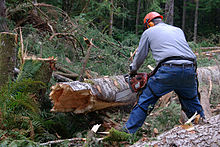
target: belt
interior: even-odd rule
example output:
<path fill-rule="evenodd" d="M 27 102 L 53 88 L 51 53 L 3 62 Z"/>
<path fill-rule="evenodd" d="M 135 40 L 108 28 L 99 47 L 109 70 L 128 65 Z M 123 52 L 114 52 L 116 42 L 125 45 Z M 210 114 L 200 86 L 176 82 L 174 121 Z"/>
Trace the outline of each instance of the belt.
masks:
<path fill-rule="evenodd" d="M 194 67 L 194 64 L 175 64 L 169 63 L 171 64 L 167 63 L 163 63 L 162 66 L 173 67 Z"/>

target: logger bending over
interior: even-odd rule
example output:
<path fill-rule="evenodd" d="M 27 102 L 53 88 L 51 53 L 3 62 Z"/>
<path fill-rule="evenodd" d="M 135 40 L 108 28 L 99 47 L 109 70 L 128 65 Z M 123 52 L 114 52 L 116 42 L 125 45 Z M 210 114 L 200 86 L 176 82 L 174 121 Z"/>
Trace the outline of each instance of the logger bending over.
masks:
<path fill-rule="evenodd" d="M 130 66 L 130 75 L 135 75 L 147 56 L 150 48 L 154 59 L 155 59 L 158 64 L 158 69 L 155 74 L 150 77 L 146 86 L 139 97 L 138 103 L 132 111 L 129 118 L 124 127 L 128 133 L 132 134 L 136 132 L 138 128 L 142 126 L 147 116 L 152 110 L 155 104 L 160 97 L 174 90 L 178 96 L 183 110 L 189 119 L 196 111 L 203 119 L 204 113 L 202 107 L 199 100 L 197 85 L 198 87 L 196 72 L 196 57 L 190 48 L 185 38 L 183 31 L 179 28 L 166 24 L 161 20 L 163 20 L 163 16 L 156 12 L 150 12 L 144 17 L 144 22 L 146 29 L 143 33 L 140 40 L 138 49 L 135 55 L 133 62 Z"/>

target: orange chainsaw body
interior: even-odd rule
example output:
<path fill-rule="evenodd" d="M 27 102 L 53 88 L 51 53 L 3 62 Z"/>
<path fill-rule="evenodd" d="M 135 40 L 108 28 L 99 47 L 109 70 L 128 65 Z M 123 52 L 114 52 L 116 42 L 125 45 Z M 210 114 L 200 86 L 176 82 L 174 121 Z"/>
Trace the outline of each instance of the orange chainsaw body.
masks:
<path fill-rule="evenodd" d="M 132 91 L 133 92 L 137 92 L 141 90 L 143 88 L 144 88 L 147 83 L 148 79 L 149 78 L 148 73 L 137 73 L 135 76 L 131 77 L 130 76 L 126 78 L 125 76 L 126 81 L 129 85 Z"/>

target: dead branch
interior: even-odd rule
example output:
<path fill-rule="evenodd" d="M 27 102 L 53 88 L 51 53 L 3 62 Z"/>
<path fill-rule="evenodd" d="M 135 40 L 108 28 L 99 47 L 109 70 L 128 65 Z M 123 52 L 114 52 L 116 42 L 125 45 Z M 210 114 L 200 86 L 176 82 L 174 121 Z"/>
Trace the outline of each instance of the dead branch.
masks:
<path fill-rule="evenodd" d="M 75 73 L 71 74 L 60 72 L 56 71 L 58 72 L 54 72 L 54 74 L 60 75 L 71 79 L 76 79 L 78 76 L 79 75 Z"/>
<path fill-rule="evenodd" d="M 20 36 L 21 50 L 21 64 L 25 63 L 24 62 L 24 48 L 23 39 L 21 27 L 20 27 L 19 31 L 20 29 Z"/>
<path fill-rule="evenodd" d="M 129 60 L 132 61 L 134 56 L 136 53 L 138 49 L 138 46 L 130 57 Z"/>
<path fill-rule="evenodd" d="M 79 79 L 80 82 L 84 81 L 84 76 L 86 65 L 88 61 L 90 55 L 90 51 L 93 46 L 93 44 L 90 39 L 90 42 L 89 40 L 84 38 L 85 42 L 88 44 L 88 48 L 86 56 L 83 62 L 83 66 L 80 73 L 80 81 Z"/>
<path fill-rule="evenodd" d="M 73 80 L 64 76 L 54 73 L 53 72 L 52 76 L 59 81 L 64 82 L 73 82 Z"/>
<path fill-rule="evenodd" d="M 78 39 L 71 33 L 55 33 L 49 38 L 50 42 L 55 36 L 65 36 L 63 37 L 67 36 L 71 36 L 79 43 L 80 47 L 82 50 L 82 55 L 85 56 L 84 53 L 84 48 Z"/>
<path fill-rule="evenodd" d="M 72 74 L 77 74 L 63 67 L 63 65 L 60 65 L 56 64 L 56 69 L 65 73 Z"/>
<path fill-rule="evenodd" d="M 40 146 L 44 146 L 48 145 L 61 143 L 67 141 L 72 142 L 77 141 L 81 141 L 85 142 L 86 140 L 86 138 L 73 138 L 71 139 L 65 139 L 61 140 L 49 141 L 45 143 L 41 143 Z"/>
<path fill-rule="evenodd" d="M 212 49 L 216 50 L 214 49 L 220 49 L 220 47 L 216 46 L 217 47 L 201 47 L 198 49 L 205 50 L 214 50 Z"/>

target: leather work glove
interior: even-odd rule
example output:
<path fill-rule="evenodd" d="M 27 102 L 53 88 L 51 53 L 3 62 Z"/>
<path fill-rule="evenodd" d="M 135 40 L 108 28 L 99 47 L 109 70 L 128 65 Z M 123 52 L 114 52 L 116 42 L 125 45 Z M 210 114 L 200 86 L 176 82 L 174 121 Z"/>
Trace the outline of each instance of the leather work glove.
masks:
<path fill-rule="evenodd" d="M 132 77 L 134 77 L 137 73 L 137 71 L 130 71 L 129 75 Z"/>
<path fill-rule="evenodd" d="M 137 71 L 136 70 L 132 70 L 132 66 L 130 66 L 130 72 L 129 73 L 130 77 L 134 77 L 137 73 Z"/>

